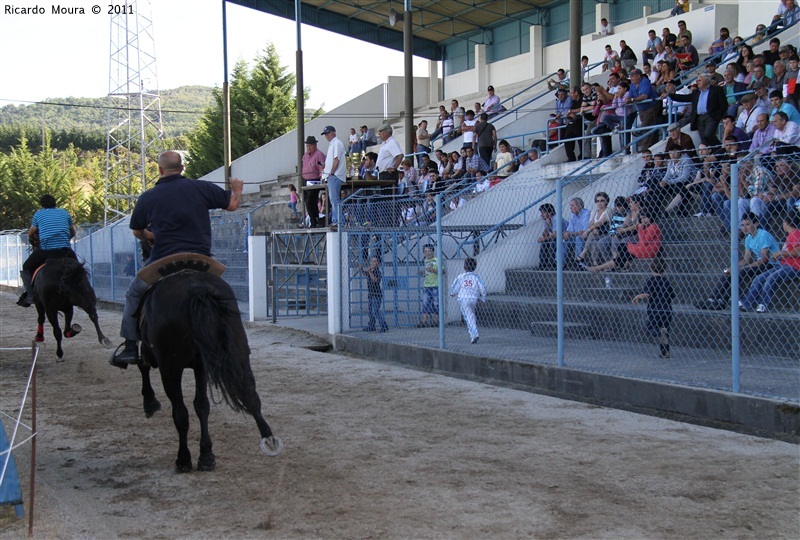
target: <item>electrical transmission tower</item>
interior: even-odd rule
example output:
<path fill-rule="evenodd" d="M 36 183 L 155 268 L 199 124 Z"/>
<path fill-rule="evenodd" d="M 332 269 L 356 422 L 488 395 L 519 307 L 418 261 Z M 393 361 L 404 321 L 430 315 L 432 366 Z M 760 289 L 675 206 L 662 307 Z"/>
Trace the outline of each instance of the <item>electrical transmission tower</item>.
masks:
<path fill-rule="evenodd" d="M 147 186 L 147 155 L 161 149 L 163 134 L 160 98 L 158 85 L 151 4 L 149 0 L 131 0 L 127 4 L 133 10 L 111 15 L 109 81 L 104 219 L 106 223 L 131 214 L 137 197 Z"/>

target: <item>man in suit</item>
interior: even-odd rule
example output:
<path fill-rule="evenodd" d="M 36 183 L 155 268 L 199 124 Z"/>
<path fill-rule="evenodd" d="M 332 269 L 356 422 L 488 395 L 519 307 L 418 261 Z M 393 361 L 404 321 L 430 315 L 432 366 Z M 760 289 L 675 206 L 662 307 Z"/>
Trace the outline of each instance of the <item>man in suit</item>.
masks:
<path fill-rule="evenodd" d="M 722 118 L 727 112 L 728 104 L 725 90 L 721 87 L 712 85 L 712 77 L 706 72 L 697 77 L 697 89 L 689 95 L 683 95 L 675 93 L 669 94 L 671 100 L 679 102 L 692 102 L 692 109 L 690 115 L 690 121 L 691 129 L 698 131 L 702 142 L 713 149 L 721 144 L 716 134 L 719 125 Z"/>

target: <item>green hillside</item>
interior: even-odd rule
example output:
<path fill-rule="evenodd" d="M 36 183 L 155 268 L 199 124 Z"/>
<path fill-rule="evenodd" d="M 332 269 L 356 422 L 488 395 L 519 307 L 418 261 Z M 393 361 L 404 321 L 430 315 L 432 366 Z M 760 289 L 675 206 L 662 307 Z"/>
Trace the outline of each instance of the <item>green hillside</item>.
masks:
<path fill-rule="evenodd" d="M 10 105 L 0 108 L 0 126 L 25 126 L 36 132 L 40 132 L 43 123 L 50 132 L 71 131 L 80 131 L 99 135 L 105 140 L 107 108 L 107 98 L 69 98 L 49 98 L 42 103 L 26 105 Z M 175 137 L 186 134 L 193 129 L 196 122 L 205 110 L 212 102 L 212 88 L 200 86 L 184 86 L 174 89 L 161 91 L 161 104 L 163 128 L 167 137 Z"/>

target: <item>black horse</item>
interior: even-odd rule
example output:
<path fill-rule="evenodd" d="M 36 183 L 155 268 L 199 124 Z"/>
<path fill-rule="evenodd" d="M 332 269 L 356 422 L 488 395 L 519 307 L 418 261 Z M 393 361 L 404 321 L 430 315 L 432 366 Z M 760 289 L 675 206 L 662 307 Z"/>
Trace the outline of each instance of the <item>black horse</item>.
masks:
<path fill-rule="evenodd" d="M 142 355 L 144 363 L 140 366 L 145 413 L 148 418 L 161 408 L 150 382 L 150 367 L 159 368 L 165 391 L 172 404 L 174 422 L 179 435 L 179 448 L 176 463 L 177 473 L 192 471 L 191 455 L 187 443 L 189 424 L 188 410 L 184 403 L 181 384 L 184 369 L 194 369 L 195 387 L 194 409 L 200 421 L 200 454 L 197 464 L 198 471 L 209 471 L 215 468 L 215 458 L 208 429 L 208 419 L 210 407 L 207 391 L 209 384 L 215 386 L 223 400 L 237 412 L 247 412 L 255 418 L 261 437 L 261 452 L 272 457 L 279 455 L 283 447 L 281 440 L 274 435 L 261 413 L 261 402 L 256 390 L 255 380 L 250 364 L 250 351 L 237 302 L 231 287 L 219 277 L 211 273 L 183 270 L 161 279 L 145 297 L 142 306 Z"/>
<path fill-rule="evenodd" d="M 94 291 L 89 282 L 84 266 L 72 258 L 50 259 L 39 269 L 33 284 L 34 300 L 38 314 L 38 326 L 35 341 L 40 342 L 44 341 L 44 325 L 45 315 L 52 326 L 57 345 L 57 359 L 63 359 L 62 338 L 62 331 L 59 325 L 58 312 L 63 312 L 65 329 L 63 336 L 70 339 L 75 336 L 83 329 L 77 324 L 71 324 L 75 305 L 86 312 L 95 327 L 99 342 L 106 347 L 110 347 L 111 343 L 102 332 L 99 325 L 96 307 L 97 299 Z"/>

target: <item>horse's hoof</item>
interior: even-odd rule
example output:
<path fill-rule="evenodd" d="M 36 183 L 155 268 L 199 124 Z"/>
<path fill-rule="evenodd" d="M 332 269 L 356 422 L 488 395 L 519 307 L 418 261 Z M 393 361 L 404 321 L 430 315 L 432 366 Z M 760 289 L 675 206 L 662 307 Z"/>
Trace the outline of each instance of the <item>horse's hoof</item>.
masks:
<path fill-rule="evenodd" d="M 180 465 L 176 463 L 176 467 L 175 469 L 176 473 L 181 474 L 188 473 L 192 471 L 192 466 L 190 462 L 188 465 Z"/>
<path fill-rule="evenodd" d="M 278 437 L 273 435 L 273 436 L 262 438 L 260 444 L 260 448 L 262 453 L 270 457 L 276 457 L 282 453 L 283 449 L 283 445 L 282 440 Z"/>
<path fill-rule="evenodd" d="M 44 342 L 45 340 L 44 335 L 42 334 L 38 334 L 38 332 L 35 336 L 35 341 L 38 342 Z"/>
<path fill-rule="evenodd" d="M 157 412 L 161 410 L 161 403 L 155 399 L 153 403 L 145 403 L 144 407 L 144 411 L 147 419 L 151 417 Z"/>
<path fill-rule="evenodd" d="M 104 337 L 99 340 L 99 341 L 106 349 L 107 347 L 107 349 L 112 347 L 112 342 L 106 337 Z"/>
<path fill-rule="evenodd" d="M 214 471 L 216 465 L 215 461 L 215 457 L 213 455 L 208 458 L 202 458 L 198 459 L 197 468 L 197 472 L 207 472 Z"/>
<path fill-rule="evenodd" d="M 77 323 L 72 325 L 70 329 L 67 329 L 64 333 L 65 338 L 70 338 L 74 337 L 82 331 L 82 327 L 78 324 Z"/>

